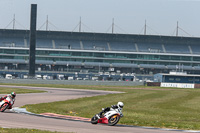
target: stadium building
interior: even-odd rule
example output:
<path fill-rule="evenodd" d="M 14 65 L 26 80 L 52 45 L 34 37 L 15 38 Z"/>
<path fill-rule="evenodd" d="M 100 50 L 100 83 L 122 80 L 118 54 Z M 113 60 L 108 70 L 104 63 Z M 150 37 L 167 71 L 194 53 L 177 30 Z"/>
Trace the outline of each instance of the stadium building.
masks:
<path fill-rule="evenodd" d="M 46 74 L 60 73 L 64 74 L 71 73 L 80 73 L 112 75 L 122 74 L 123 73 L 128 75 L 132 73 L 139 74 L 144 74 L 167 73 L 172 70 L 180 70 L 192 74 L 200 74 L 200 38 L 188 37 L 161 36 L 155 35 L 118 34 L 98 33 L 74 32 L 47 31 L 37 31 L 36 48 L 36 72 L 43 75 Z M 0 74 L 13 73 L 17 74 L 20 73 L 27 74 L 29 61 L 29 30 L 16 30 L 0 29 Z"/>

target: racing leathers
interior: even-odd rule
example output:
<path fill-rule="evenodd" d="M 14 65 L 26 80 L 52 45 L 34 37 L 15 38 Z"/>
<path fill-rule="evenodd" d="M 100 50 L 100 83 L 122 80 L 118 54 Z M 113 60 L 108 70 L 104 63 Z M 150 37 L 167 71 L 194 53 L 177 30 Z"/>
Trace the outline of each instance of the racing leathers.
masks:
<path fill-rule="evenodd" d="M 102 110 L 99 114 L 99 115 L 97 116 L 102 117 L 103 112 L 104 114 L 109 111 L 112 109 L 110 108 L 114 109 L 118 109 L 119 107 L 116 105 L 111 105 L 111 108 L 109 107 L 104 108 L 106 109 L 102 108 Z"/>
<path fill-rule="evenodd" d="M 15 99 L 15 98 L 10 95 L 7 95 L 3 97 L 0 97 L 0 101 L 1 101 L 7 98 L 8 96 L 13 102 L 12 106 L 13 105 L 14 105 Z M 11 105 L 8 109 L 12 109 L 12 107 Z"/>

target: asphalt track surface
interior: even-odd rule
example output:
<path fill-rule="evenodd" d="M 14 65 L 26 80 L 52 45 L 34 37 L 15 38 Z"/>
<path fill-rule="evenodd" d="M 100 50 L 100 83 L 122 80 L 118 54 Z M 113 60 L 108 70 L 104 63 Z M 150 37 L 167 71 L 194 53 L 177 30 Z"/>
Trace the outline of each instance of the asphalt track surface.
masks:
<path fill-rule="evenodd" d="M 9 128 L 26 128 L 37 129 L 53 131 L 65 132 L 86 133 L 141 133 L 169 133 L 188 132 L 186 131 L 172 131 L 150 128 L 136 127 L 132 127 L 119 125 L 113 126 L 109 126 L 102 124 L 93 125 L 89 122 L 75 121 L 63 119 L 58 119 L 24 114 L 12 112 L 7 110 L 3 113 L 0 113 L 0 127 Z M 16 86 L 0 85 L 0 87 L 10 87 L 17 88 L 34 89 L 47 91 L 47 93 L 37 93 L 21 94 L 17 94 L 16 101 L 14 107 L 19 107 L 28 104 L 33 104 L 50 102 L 57 101 L 62 101 L 66 100 L 79 98 L 84 97 L 89 97 L 93 96 L 111 94 L 115 93 L 119 93 L 120 92 L 103 91 L 91 90 L 69 89 L 56 88 L 36 87 Z"/>

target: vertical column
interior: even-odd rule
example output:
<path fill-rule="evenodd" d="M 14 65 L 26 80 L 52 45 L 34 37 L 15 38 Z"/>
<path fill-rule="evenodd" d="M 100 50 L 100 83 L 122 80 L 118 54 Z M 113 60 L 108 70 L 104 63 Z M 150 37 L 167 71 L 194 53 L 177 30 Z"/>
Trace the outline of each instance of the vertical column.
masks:
<path fill-rule="evenodd" d="M 35 53 L 36 45 L 36 27 L 37 11 L 37 4 L 31 4 L 31 9 L 30 24 L 30 31 L 29 35 L 30 39 L 28 40 L 30 40 L 29 44 L 30 42 L 29 55 L 29 77 L 34 77 L 35 75 L 35 55 L 36 51 Z"/>

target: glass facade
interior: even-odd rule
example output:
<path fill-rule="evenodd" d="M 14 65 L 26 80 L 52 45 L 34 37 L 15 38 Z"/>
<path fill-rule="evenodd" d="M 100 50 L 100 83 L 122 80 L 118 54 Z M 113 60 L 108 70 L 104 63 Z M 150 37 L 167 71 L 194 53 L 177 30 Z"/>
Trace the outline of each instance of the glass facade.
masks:
<path fill-rule="evenodd" d="M 195 55 L 183 54 L 185 55 L 175 54 L 171 55 L 167 54 L 154 54 L 135 52 L 132 53 L 128 52 L 125 53 L 104 51 L 105 52 L 89 51 L 85 50 L 79 51 L 67 51 L 63 50 L 37 49 L 36 54 L 36 60 L 47 61 L 55 61 L 53 62 L 60 61 L 66 61 L 87 62 L 95 62 L 116 63 L 137 64 L 137 65 L 144 64 L 165 65 L 180 65 L 191 66 L 199 66 L 200 56 Z M 24 60 L 28 60 L 29 54 L 29 50 L 27 49 L 12 49 L 7 48 L 3 49 L 0 49 L 0 59 L 14 59 L 18 60 L 19 59 Z"/>

